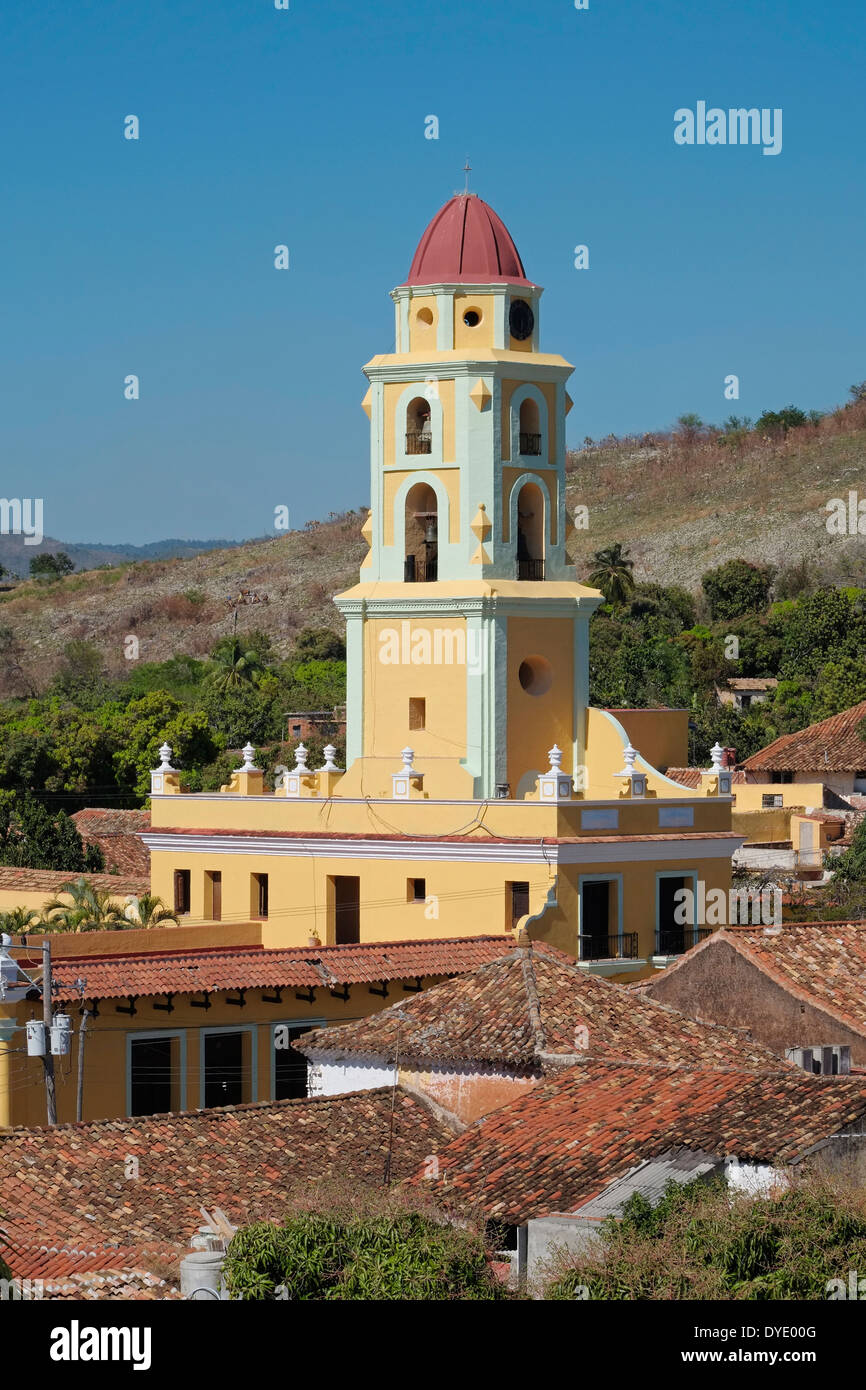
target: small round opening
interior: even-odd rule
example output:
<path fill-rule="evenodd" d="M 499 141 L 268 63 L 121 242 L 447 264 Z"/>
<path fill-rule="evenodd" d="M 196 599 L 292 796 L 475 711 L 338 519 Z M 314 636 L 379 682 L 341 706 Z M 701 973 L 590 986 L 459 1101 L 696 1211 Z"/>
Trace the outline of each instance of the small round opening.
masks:
<path fill-rule="evenodd" d="M 527 658 L 521 662 L 518 672 L 518 677 L 520 684 L 524 691 L 533 696 L 540 696 L 549 690 L 553 682 L 553 667 L 547 659 L 541 656 L 534 655 Z"/>
<path fill-rule="evenodd" d="M 474 309 L 468 309 L 463 316 L 463 321 L 465 325 L 471 328 L 477 326 L 481 320 L 481 316 L 480 312 Z"/>
<path fill-rule="evenodd" d="M 428 307 L 423 307 L 417 311 L 417 319 L 419 323 L 429 326 L 433 324 L 433 311 Z"/>

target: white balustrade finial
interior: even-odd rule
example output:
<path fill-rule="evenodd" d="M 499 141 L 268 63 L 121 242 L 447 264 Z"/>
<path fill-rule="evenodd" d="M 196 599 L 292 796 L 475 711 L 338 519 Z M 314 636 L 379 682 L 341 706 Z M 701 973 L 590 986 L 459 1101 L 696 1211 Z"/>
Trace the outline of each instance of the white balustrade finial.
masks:
<path fill-rule="evenodd" d="M 548 755 L 550 762 L 550 772 L 556 772 L 560 771 L 562 762 L 563 754 L 562 750 L 555 743 L 552 749 L 550 749 Z"/>
<path fill-rule="evenodd" d="M 171 746 L 165 741 L 159 750 L 161 761 L 158 771 L 175 771 L 171 764 L 172 750 Z"/>
<path fill-rule="evenodd" d="M 403 749 L 401 754 L 403 765 L 402 771 L 409 772 L 413 772 L 414 750 L 408 747 Z"/>
<path fill-rule="evenodd" d="M 624 766 L 620 772 L 613 774 L 616 776 L 633 778 L 639 774 L 635 774 L 635 761 L 638 755 L 637 751 L 629 741 L 624 751 Z"/>
<path fill-rule="evenodd" d="M 308 750 L 301 741 L 296 748 L 294 754 L 296 765 L 296 771 L 305 773 L 309 770 L 306 762 Z"/>
<path fill-rule="evenodd" d="M 722 769 L 724 756 L 724 750 L 718 740 L 710 751 L 713 771 L 717 772 Z"/>
<path fill-rule="evenodd" d="M 325 747 L 324 752 L 325 762 L 320 770 L 325 771 L 341 771 L 335 764 L 336 748 L 334 745 L 330 744 Z"/>
<path fill-rule="evenodd" d="M 252 743 L 248 742 L 241 751 L 244 761 L 241 771 L 257 771 L 253 762 L 255 751 Z"/>

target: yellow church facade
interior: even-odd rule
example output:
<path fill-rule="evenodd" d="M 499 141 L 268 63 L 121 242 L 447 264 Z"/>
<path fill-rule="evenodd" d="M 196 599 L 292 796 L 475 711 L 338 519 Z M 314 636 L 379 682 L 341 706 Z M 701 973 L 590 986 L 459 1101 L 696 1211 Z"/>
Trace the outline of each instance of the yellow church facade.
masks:
<path fill-rule="evenodd" d="M 189 923 L 259 923 L 265 947 L 449 938 L 513 931 L 560 946 L 596 973 L 636 978 L 666 963 L 697 939 L 674 918 L 674 895 L 679 887 L 729 890 L 731 853 L 743 840 L 732 832 L 730 775 L 717 759 L 695 791 L 665 777 L 662 767 L 685 762 L 686 714 L 678 711 L 607 711 L 589 708 L 589 622 L 603 595 L 577 581 L 565 546 L 573 529 L 565 504 L 565 432 L 570 364 L 540 350 L 540 288 L 527 278 L 512 238 L 494 211 L 475 195 L 459 194 L 443 206 L 423 235 L 406 282 L 393 291 L 396 349 L 367 363 L 372 507 L 363 529 L 369 547 L 357 585 L 335 598 L 347 631 L 347 767 L 308 768 L 303 747 L 276 787 L 267 787 L 248 747 L 244 763 L 221 793 L 188 795 L 166 746 L 152 780 L 151 887 Z"/>

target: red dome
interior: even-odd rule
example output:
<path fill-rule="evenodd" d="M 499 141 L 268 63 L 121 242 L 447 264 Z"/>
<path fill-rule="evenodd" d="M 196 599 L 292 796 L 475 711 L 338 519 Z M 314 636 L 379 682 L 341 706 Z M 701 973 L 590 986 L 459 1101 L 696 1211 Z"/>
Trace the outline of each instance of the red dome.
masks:
<path fill-rule="evenodd" d="M 489 205 L 474 194 L 463 193 L 453 196 L 432 219 L 418 244 L 406 284 L 423 285 L 441 283 L 473 283 L 506 282 L 529 286 L 518 251 L 505 225 Z"/>

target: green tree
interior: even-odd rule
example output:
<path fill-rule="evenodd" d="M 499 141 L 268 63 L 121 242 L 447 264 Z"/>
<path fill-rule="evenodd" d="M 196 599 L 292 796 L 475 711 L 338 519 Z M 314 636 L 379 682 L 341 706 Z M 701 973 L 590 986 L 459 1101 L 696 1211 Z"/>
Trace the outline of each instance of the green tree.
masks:
<path fill-rule="evenodd" d="M 73 822 L 63 811 L 51 811 L 27 792 L 0 791 L 0 864 L 64 871 L 100 871 L 105 867 L 98 847 L 84 844 Z"/>
<path fill-rule="evenodd" d="M 229 690 L 258 682 L 265 670 L 265 663 L 260 650 L 254 646 L 249 646 L 237 637 L 222 638 L 210 655 L 215 668 L 211 678 L 214 688 L 220 691 Z"/>
<path fill-rule="evenodd" d="M 153 928 L 163 926 L 170 922 L 177 925 L 177 918 L 173 910 L 158 896 L 148 892 L 138 896 L 133 906 L 134 910 L 127 915 L 131 926 L 147 928 Z"/>
<path fill-rule="evenodd" d="M 775 604 L 770 615 L 770 628 L 781 637 L 782 657 L 779 675 L 784 678 L 814 678 L 828 662 L 847 656 L 857 659 L 866 649 L 866 623 L 860 591 L 824 587 L 789 604 Z"/>
<path fill-rule="evenodd" d="M 108 890 L 97 890 L 83 876 L 75 881 L 61 886 L 59 895 L 46 902 L 44 909 L 46 928 L 52 931 L 74 933 L 97 930 L 127 929 L 134 925 L 124 915 L 123 909 L 116 897 Z M 63 894 L 72 898 L 71 904 L 64 901 Z"/>
<path fill-rule="evenodd" d="M 707 602 L 711 618 L 715 621 L 733 620 L 745 614 L 762 612 L 767 608 L 774 571 L 770 568 L 751 563 L 742 559 L 733 559 L 703 574 L 701 582 L 703 592 Z"/>
<path fill-rule="evenodd" d="M 23 935 L 44 926 L 44 918 L 36 909 L 17 906 L 0 913 L 0 932 L 12 936 Z"/>
<path fill-rule="evenodd" d="M 172 748 L 174 764 L 185 770 L 197 769 L 213 761 L 220 747 L 202 710 L 186 711 L 174 697 L 163 691 L 155 691 L 130 703 L 116 718 L 114 731 L 117 738 L 117 750 L 114 755 L 114 764 L 119 785 L 132 788 L 141 797 L 149 796 L 151 771 L 159 764 L 158 749 L 166 740 Z"/>
<path fill-rule="evenodd" d="M 699 415 L 692 412 L 688 412 L 678 416 L 676 434 L 683 442 L 690 443 L 695 442 L 703 434 L 707 427 Z"/>
<path fill-rule="evenodd" d="M 764 411 L 757 421 L 755 428 L 756 433 L 774 438 L 781 438 L 791 429 L 804 425 L 809 422 L 806 413 L 800 409 L 791 405 L 779 411 Z"/>
<path fill-rule="evenodd" d="M 309 709 L 318 710 L 330 709 L 346 701 L 346 661 L 328 660 L 308 660 L 293 667 L 291 682 L 286 692 L 287 710 Z"/>
<path fill-rule="evenodd" d="M 622 604 L 634 590 L 633 563 L 621 543 L 617 542 L 598 551 L 593 555 L 588 580 L 591 586 L 601 590 L 607 602 L 613 605 Z"/>
<path fill-rule="evenodd" d="M 230 748 L 240 748 L 249 740 L 255 744 L 281 737 L 281 710 L 287 707 L 270 692 L 252 684 L 227 687 L 206 683 L 199 696 L 199 712 L 203 714 L 214 737 Z"/>
<path fill-rule="evenodd" d="M 57 580 L 71 574 L 75 568 L 74 563 L 66 552 L 54 553 L 44 552 L 31 557 L 29 567 L 30 575 L 35 578 L 51 580 Z"/>
<path fill-rule="evenodd" d="M 79 709 L 92 709 L 105 702 L 110 689 L 105 670 L 102 652 L 93 643 L 77 639 L 66 643 L 59 667 L 49 688 L 49 694 L 55 694 L 62 700 L 74 705 Z"/>
<path fill-rule="evenodd" d="M 331 629 L 306 627 L 298 633 L 293 645 L 293 657 L 300 662 L 316 660 L 318 661 L 344 660 L 346 655 L 345 640 Z"/>
<path fill-rule="evenodd" d="M 827 663 L 821 670 L 816 680 L 813 719 L 818 721 L 843 712 L 866 699 L 866 660 L 853 658 L 849 656 L 841 656 L 838 660 Z"/>

